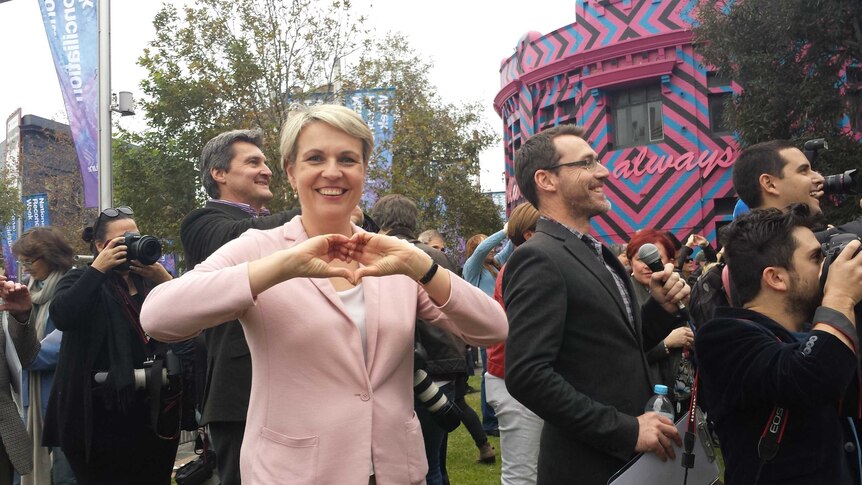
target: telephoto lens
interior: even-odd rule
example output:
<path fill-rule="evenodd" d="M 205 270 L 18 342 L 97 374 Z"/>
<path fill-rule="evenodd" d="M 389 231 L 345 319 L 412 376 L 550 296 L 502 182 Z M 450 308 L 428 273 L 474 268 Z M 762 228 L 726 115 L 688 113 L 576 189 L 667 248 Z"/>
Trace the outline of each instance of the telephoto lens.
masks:
<path fill-rule="evenodd" d="M 427 355 L 421 344 L 416 342 L 414 352 L 414 395 L 431 413 L 434 420 L 440 427 L 448 432 L 454 431 L 461 424 L 460 412 L 456 405 L 450 401 L 440 388 L 434 382 L 424 369 Z"/>
<path fill-rule="evenodd" d="M 862 175 L 858 174 L 858 169 L 851 169 L 839 174 L 831 175 L 824 177 L 824 191 L 825 195 L 858 195 L 862 194 Z"/>

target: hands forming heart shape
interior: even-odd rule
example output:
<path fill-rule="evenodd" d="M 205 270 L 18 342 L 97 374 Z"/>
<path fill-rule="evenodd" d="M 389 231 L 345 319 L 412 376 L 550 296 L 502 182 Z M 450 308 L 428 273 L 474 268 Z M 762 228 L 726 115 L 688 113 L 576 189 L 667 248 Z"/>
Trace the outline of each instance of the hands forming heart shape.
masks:
<path fill-rule="evenodd" d="M 355 233 L 352 237 L 336 234 L 322 235 L 311 238 L 287 250 L 290 255 L 288 266 L 291 277 L 343 277 L 355 285 L 365 276 L 382 276 L 396 274 L 404 274 L 417 281 L 425 274 L 432 264 L 431 258 L 425 253 L 408 242 L 394 237 L 370 233 Z M 331 264 L 335 259 L 346 263 L 359 262 L 362 266 L 354 270 L 338 265 Z"/>

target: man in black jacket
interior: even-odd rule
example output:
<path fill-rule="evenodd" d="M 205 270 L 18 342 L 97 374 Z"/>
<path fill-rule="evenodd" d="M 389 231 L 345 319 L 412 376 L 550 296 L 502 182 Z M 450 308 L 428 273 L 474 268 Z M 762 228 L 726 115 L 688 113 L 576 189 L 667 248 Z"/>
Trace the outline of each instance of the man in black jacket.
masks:
<path fill-rule="evenodd" d="M 855 327 L 854 305 L 862 299 L 862 255 L 856 254 L 861 244 L 854 240 L 830 263 L 823 293 L 819 283 L 823 251 L 810 227 L 810 208 L 799 203 L 784 211 L 775 208 L 756 210 L 737 218 L 724 232 L 725 255 L 733 283 L 743 308 L 718 308 L 714 319 L 702 326 L 694 342 L 699 363 L 700 401 L 715 424 L 726 464 L 725 483 L 730 484 L 860 484 L 858 446 L 848 416 L 858 417 L 860 410 L 857 333 Z M 782 435 L 776 454 L 770 460 L 765 443 L 775 442 L 771 430 Z M 812 322 L 811 332 L 803 333 L 803 327 Z"/>
<path fill-rule="evenodd" d="M 629 279 L 618 259 L 604 246 L 590 236 L 590 218 L 608 211 L 611 207 L 602 189 L 609 173 L 582 136 L 583 128 L 562 124 L 534 136 L 525 142 L 516 155 L 515 174 L 521 192 L 541 213 L 535 235 L 516 250 L 510 258 L 502 282 L 510 329 L 506 345 L 506 385 L 512 396 L 545 420 L 538 459 L 538 484 L 603 484 L 637 452 L 655 452 L 659 457 L 673 456 L 672 442 L 681 443 L 673 422 L 655 413 L 642 411 L 653 390 L 643 349 L 652 348 L 674 328 L 677 304 L 690 291 L 670 264 L 650 279 L 651 298 L 639 308 Z"/>
<path fill-rule="evenodd" d="M 204 207 L 190 212 L 181 224 L 180 236 L 185 252 L 187 268 L 192 269 L 223 245 L 239 236 L 248 229 L 270 229 L 284 224 L 298 214 L 298 210 L 272 215 L 263 206 L 274 196 L 269 188 L 272 173 L 261 150 L 262 132 L 255 130 L 234 130 L 217 135 L 204 146 L 200 159 L 201 180 L 210 198 Z M 249 351 L 240 322 L 234 320 L 204 331 L 203 336 L 207 353 L 207 371 L 201 425 L 208 425 L 213 446 L 216 452 L 220 480 L 223 485 L 240 484 L 239 456 L 244 431 L 251 384 L 251 363 Z"/>

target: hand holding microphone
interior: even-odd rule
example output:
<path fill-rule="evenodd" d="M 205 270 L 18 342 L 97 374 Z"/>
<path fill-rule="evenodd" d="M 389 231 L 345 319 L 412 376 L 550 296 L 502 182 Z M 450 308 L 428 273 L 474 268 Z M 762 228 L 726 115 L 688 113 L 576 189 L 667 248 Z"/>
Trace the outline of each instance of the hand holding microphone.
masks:
<path fill-rule="evenodd" d="M 653 244 L 648 243 L 641 246 L 638 252 L 638 258 L 653 271 L 650 282 L 650 292 L 654 299 L 669 313 L 675 313 L 679 312 L 688 319 L 688 313 L 683 302 L 688 297 L 690 288 L 674 269 L 673 265 L 669 263 L 665 265 L 661 263 L 661 257 L 657 247 Z"/>

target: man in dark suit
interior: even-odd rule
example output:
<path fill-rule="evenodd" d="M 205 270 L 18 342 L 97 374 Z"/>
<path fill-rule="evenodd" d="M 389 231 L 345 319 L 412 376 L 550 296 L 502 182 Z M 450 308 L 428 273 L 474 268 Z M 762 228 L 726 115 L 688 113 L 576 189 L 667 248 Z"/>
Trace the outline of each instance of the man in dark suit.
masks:
<path fill-rule="evenodd" d="M 202 151 L 200 165 L 202 182 L 210 198 L 204 207 L 193 211 L 182 221 L 180 234 L 188 269 L 203 261 L 224 244 L 236 238 L 249 229 L 268 229 L 280 226 L 299 214 L 298 210 L 272 215 L 263 206 L 274 197 L 268 186 L 272 175 L 261 150 L 262 134 L 256 130 L 234 130 L 217 135 L 206 144 Z M 216 452 L 219 475 L 222 485 L 240 484 L 239 459 L 249 400 L 251 381 L 251 359 L 241 324 L 234 320 L 204 331 L 203 336 L 207 353 L 207 369 L 201 425 L 208 425 L 213 447 Z"/>
<path fill-rule="evenodd" d="M 689 288 L 668 263 L 662 272 L 653 274 L 650 284 L 651 298 L 639 308 L 630 281 L 616 257 L 589 234 L 591 217 L 608 211 L 611 207 L 602 190 L 609 173 L 582 136 L 582 128 L 563 124 L 532 137 L 521 147 L 516 157 L 516 179 L 523 196 L 542 213 L 534 236 L 511 255 L 503 281 L 504 296 L 510 327 L 506 348 L 506 385 L 512 396 L 545 420 L 540 446 L 537 484 L 603 484 L 637 452 L 655 452 L 659 457 L 674 456 L 673 442 L 681 442 L 673 422 L 655 413 L 642 412 L 652 390 L 644 349 L 652 348 L 672 330 L 678 302 L 688 295 Z"/>

